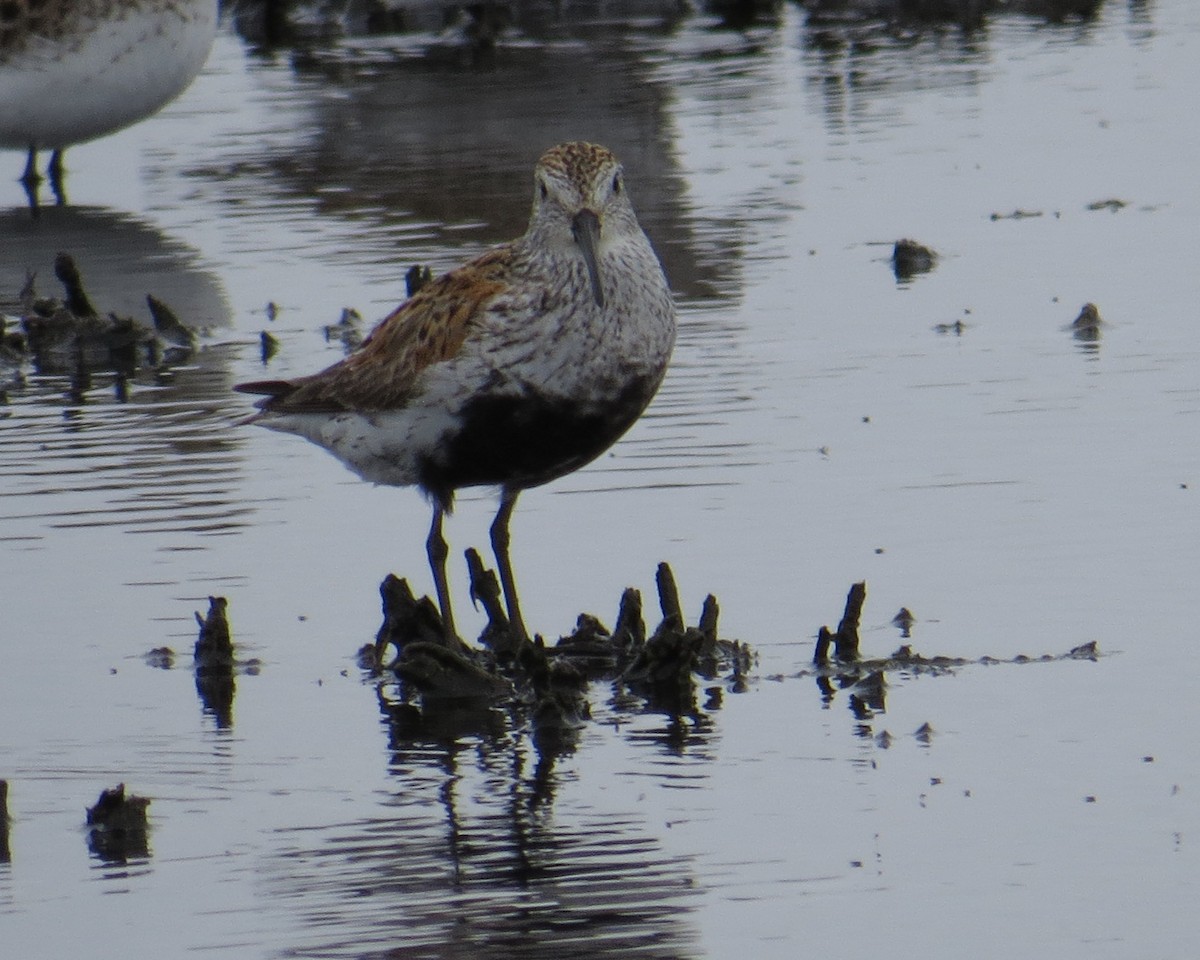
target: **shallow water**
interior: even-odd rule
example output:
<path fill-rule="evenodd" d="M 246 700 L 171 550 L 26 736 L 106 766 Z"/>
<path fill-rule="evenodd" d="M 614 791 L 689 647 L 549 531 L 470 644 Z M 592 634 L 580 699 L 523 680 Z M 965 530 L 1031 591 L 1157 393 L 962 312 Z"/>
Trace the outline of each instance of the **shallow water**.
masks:
<path fill-rule="evenodd" d="M 0 864 L 0 936 L 15 956 L 157 955 L 388 957 L 798 956 L 962 956 L 1192 957 L 1198 942 L 1189 913 L 1199 883 L 1194 628 L 1200 477 L 1197 294 L 1200 14 L 1183 0 L 1105 4 L 1094 22 L 1050 25 L 1029 17 L 994 18 L 978 33 L 815 24 L 789 6 L 778 23 L 730 33 L 704 18 L 599 26 L 508 44 L 490 72 L 429 65 L 410 38 L 343 41 L 302 55 L 254 53 L 227 25 L 198 83 L 157 119 L 68 154 L 72 205 L 30 220 L 14 183 L 0 201 L 0 308 L 11 313 L 28 268 L 50 293 L 54 252 L 74 252 L 95 303 L 146 320 L 146 292 L 209 331 L 191 364 L 135 377 L 122 402 L 110 376 L 31 375 L 0 410 L 1 777 L 10 780 L 11 862 Z M 263 375 L 259 331 L 281 341 L 267 375 L 307 373 L 342 353 L 321 331 L 351 305 L 371 322 L 398 302 L 410 263 L 442 269 L 522 229 L 531 163 L 545 144 L 577 135 L 610 144 L 625 160 L 634 201 L 680 297 L 682 328 L 672 372 L 647 417 L 603 460 L 520 501 L 513 549 L 528 622 L 548 636 L 567 631 L 583 608 L 611 621 L 623 586 L 650 591 L 656 562 L 670 560 L 690 610 L 711 590 L 722 602 L 722 632 L 758 649 L 756 680 L 684 731 L 592 690 L 593 720 L 573 753 L 548 762 L 499 716 L 412 734 L 352 659 L 379 627 L 378 582 L 392 570 L 426 591 L 426 507 L 415 492 L 370 488 L 302 440 L 236 425 L 250 406 L 230 385 Z M 854 710 L 846 690 L 827 698 L 804 672 L 818 625 L 837 622 L 849 583 L 868 580 L 864 647 L 883 655 L 903 642 L 891 616 L 910 607 L 918 651 L 968 658 L 1058 654 L 1094 639 L 1099 661 L 970 665 L 943 676 L 890 674 L 885 710 Z M 189 654 L 207 595 L 227 596 L 238 653 L 263 665 L 239 678 L 231 718 L 205 712 L 196 695 Z M 151 800 L 150 856 L 115 865 L 88 854 L 82 810 L 118 781 Z M 495 501 L 483 491 L 465 496 L 447 530 L 454 549 L 484 544 Z M 940 252 L 934 271 L 899 284 L 890 271 L 891 242 L 906 235 Z M 1099 340 L 1078 340 L 1068 327 L 1088 300 L 1106 320 Z M 169 671 L 146 665 L 142 654 L 165 645 L 180 653 Z M 457 569 L 461 627 L 479 626 Z"/>

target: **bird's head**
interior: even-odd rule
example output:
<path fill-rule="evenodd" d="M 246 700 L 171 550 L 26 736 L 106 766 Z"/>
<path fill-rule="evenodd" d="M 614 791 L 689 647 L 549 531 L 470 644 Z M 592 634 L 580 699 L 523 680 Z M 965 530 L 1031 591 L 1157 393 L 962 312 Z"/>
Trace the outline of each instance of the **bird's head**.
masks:
<path fill-rule="evenodd" d="M 613 153 L 605 147 L 585 142 L 569 142 L 550 148 L 535 166 L 535 189 L 530 231 L 562 256 L 583 259 L 594 299 L 598 306 L 604 306 L 603 279 L 600 266 L 603 248 L 627 231 L 641 231 L 625 191 L 622 166 Z"/>

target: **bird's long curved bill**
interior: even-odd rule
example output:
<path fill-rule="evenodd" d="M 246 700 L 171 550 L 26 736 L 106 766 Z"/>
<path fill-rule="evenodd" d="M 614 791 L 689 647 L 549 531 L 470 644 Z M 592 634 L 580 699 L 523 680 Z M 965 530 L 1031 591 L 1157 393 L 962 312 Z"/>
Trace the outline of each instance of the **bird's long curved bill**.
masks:
<path fill-rule="evenodd" d="M 601 227 L 598 215 L 590 209 L 584 209 L 575 215 L 572 224 L 573 237 L 580 248 L 587 268 L 595 301 L 598 306 L 604 307 L 604 298 L 598 261 L 598 251 L 600 239 Z"/>

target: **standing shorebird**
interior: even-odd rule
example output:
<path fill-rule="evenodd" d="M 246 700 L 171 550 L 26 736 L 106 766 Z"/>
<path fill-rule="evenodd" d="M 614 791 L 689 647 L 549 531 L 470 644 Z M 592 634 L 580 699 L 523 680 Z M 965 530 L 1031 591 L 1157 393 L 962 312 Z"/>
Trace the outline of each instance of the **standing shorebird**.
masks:
<path fill-rule="evenodd" d="M 54 193 L 62 201 L 62 151 L 69 146 L 97 138 L 132 125 L 157 111 L 188 87 L 207 59 L 216 31 L 218 0 L 1 0 L 0 5 L 0 148 L 29 151 L 22 182 L 36 206 L 37 152 L 46 148 L 53 151 L 49 172 Z"/>
<path fill-rule="evenodd" d="M 675 309 L 663 270 L 633 211 L 618 160 L 606 147 L 575 141 L 549 149 L 535 165 L 533 211 L 525 234 L 428 283 L 377 326 L 357 351 L 322 372 L 293 380 L 246 383 L 235 389 L 266 396 L 253 420 L 269 428 L 298 434 L 330 451 L 366 480 L 389 485 L 417 485 L 433 503 L 433 518 L 426 545 L 447 634 L 454 634 L 442 525 L 459 487 L 499 486 L 501 502 L 490 532 L 510 621 L 517 635 L 526 637 L 509 556 L 509 521 L 520 492 L 576 471 L 608 449 L 641 415 L 662 381 L 675 339 Z"/>

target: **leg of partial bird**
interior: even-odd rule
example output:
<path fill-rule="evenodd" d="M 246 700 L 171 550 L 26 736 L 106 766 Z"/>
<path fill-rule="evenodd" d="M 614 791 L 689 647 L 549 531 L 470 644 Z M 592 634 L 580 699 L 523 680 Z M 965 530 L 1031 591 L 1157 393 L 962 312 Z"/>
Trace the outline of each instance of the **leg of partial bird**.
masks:
<path fill-rule="evenodd" d="M 28 151 L 26 167 L 19 181 L 28 186 L 34 185 L 41 181 L 41 177 L 37 170 L 37 148 L 31 145 Z"/>
<path fill-rule="evenodd" d="M 65 172 L 62 157 L 63 150 L 59 148 L 53 150 L 48 168 L 50 186 L 58 205 L 65 205 L 66 201 L 64 184 Z"/>
<path fill-rule="evenodd" d="M 30 145 L 28 153 L 26 167 L 19 181 L 24 188 L 30 208 L 36 214 L 39 206 L 38 189 L 42 179 L 37 170 L 37 148 Z"/>
<path fill-rule="evenodd" d="M 427 542 L 427 553 L 434 580 L 445 631 L 448 638 L 456 638 L 457 634 L 455 629 L 446 570 L 446 562 L 448 555 L 448 546 L 442 534 L 442 524 L 445 511 L 441 504 L 435 503 L 433 511 L 433 518 Z"/>
<path fill-rule="evenodd" d="M 490 530 L 491 541 L 498 568 L 511 628 L 518 640 L 528 639 L 528 635 L 520 612 L 519 603 L 509 553 L 510 538 L 509 531 L 509 523 L 520 491 L 503 490 L 501 497 L 500 506 Z"/>

